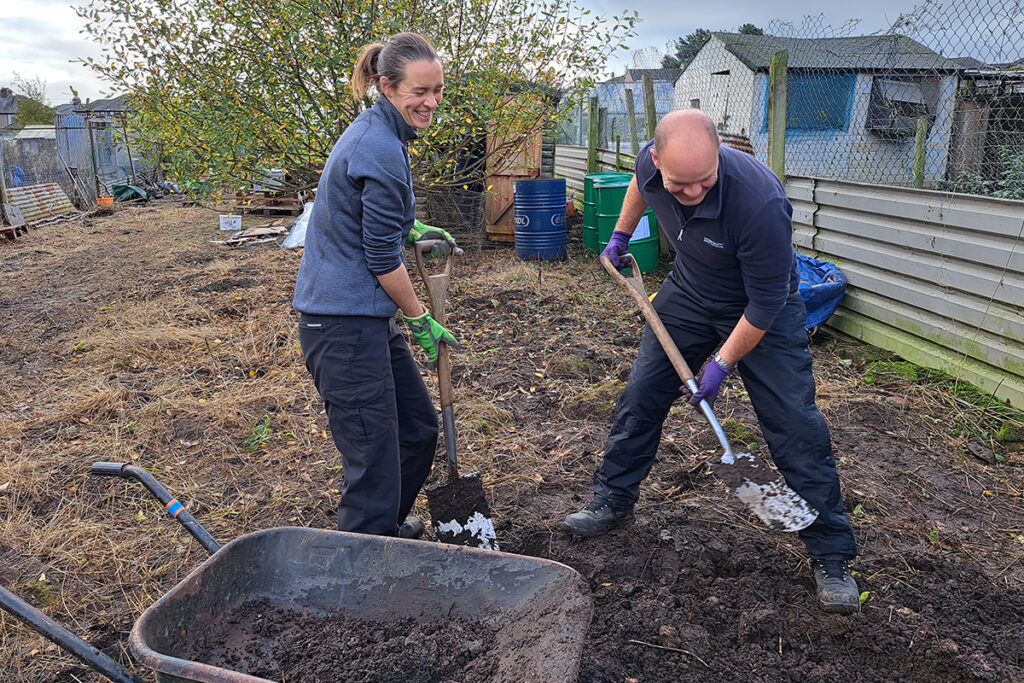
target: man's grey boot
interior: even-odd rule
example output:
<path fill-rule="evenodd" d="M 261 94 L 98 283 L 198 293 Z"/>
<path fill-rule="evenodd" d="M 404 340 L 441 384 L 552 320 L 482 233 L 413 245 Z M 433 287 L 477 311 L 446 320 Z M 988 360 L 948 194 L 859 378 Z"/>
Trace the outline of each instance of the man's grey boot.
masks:
<path fill-rule="evenodd" d="M 567 516 L 564 523 L 572 532 L 581 536 L 592 536 L 600 534 L 632 520 L 633 514 L 632 507 L 625 509 L 614 509 L 606 501 L 595 498 L 585 509 Z"/>
<path fill-rule="evenodd" d="M 831 560 L 811 559 L 810 564 L 813 574 L 817 596 L 824 611 L 846 615 L 856 613 L 860 607 L 860 594 L 856 583 L 850 573 L 848 562 L 840 560 Z"/>

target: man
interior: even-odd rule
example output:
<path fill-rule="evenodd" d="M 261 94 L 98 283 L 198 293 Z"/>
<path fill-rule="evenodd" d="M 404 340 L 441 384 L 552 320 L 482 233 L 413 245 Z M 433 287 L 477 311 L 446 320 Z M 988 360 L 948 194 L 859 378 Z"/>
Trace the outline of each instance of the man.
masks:
<path fill-rule="evenodd" d="M 774 172 L 749 155 L 721 145 L 713 120 L 697 109 L 669 113 L 659 122 L 655 138 L 640 151 L 617 225 L 603 254 L 620 268 L 631 234 L 648 205 L 676 250 L 675 267 L 663 283 L 653 303 L 690 368 L 704 363 L 697 377 L 698 392 L 688 399 L 695 406 L 702 398 L 712 405 L 725 378 L 737 368 L 756 412 L 773 459 L 789 485 L 820 513 L 817 521 L 799 533 L 808 550 L 818 598 L 826 611 L 848 614 L 859 609 L 859 594 L 847 564 L 858 552 L 843 502 L 827 427 L 815 404 L 810 352 L 804 325 L 806 310 L 798 291 L 799 278 L 792 244 L 792 208 Z M 565 523 L 576 534 L 591 537 L 631 520 L 640 485 L 653 464 L 665 417 L 681 390 L 686 392 L 652 331 L 647 326 L 627 386 L 619 398 L 603 461 L 594 477 L 595 498 L 584 510 L 567 516 Z"/>

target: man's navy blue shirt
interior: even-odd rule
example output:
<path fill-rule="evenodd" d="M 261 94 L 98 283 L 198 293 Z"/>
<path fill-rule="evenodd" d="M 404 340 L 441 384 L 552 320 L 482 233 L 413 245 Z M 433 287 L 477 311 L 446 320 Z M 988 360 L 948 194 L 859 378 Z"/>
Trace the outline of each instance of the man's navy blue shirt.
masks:
<path fill-rule="evenodd" d="M 768 167 L 751 156 L 723 145 L 719 149 L 718 180 L 699 205 L 687 209 L 664 189 L 661 172 L 656 168 L 651 157 L 652 140 L 640 150 L 635 166 L 638 188 L 644 200 L 653 210 L 660 225 L 676 251 L 675 275 L 710 304 L 745 304 L 744 314 L 750 324 L 760 329 L 768 329 L 785 304 L 789 294 L 798 288 L 799 278 L 792 241 L 792 207 L 778 178 Z"/>

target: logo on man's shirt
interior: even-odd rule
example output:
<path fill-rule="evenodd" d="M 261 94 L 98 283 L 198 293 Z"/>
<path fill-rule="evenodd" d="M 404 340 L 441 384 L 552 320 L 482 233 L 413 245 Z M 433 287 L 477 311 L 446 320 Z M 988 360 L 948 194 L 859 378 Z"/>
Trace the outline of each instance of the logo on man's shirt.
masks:
<path fill-rule="evenodd" d="M 707 237 L 706 235 L 703 239 L 704 243 L 705 243 L 717 249 L 724 249 L 724 245 L 720 242 L 716 242 Z"/>

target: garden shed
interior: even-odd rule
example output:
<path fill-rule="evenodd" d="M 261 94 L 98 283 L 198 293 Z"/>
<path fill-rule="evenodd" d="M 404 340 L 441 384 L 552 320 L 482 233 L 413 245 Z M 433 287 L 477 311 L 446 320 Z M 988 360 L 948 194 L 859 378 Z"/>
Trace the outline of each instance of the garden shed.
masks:
<path fill-rule="evenodd" d="M 773 53 L 788 51 L 786 150 L 786 173 L 795 175 L 841 177 L 852 181 L 906 186 L 912 183 L 918 120 L 925 120 L 927 128 L 924 161 L 925 185 L 933 186 L 945 178 L 961 67 L 919 43 L 901 35 L 808 39 L 717 32 L 709 40 L 675 82 L 675 108 L 699 108 L 709 113 L 723 133 L 749 136 L 757 157 L 767 159 L 769 62 Z"/>

